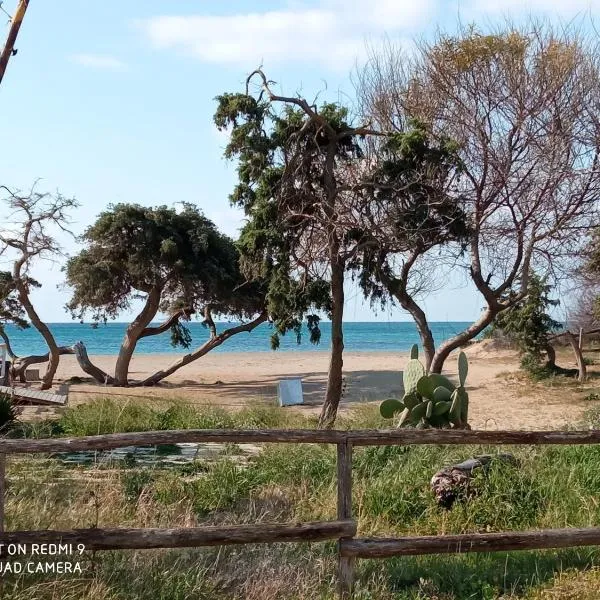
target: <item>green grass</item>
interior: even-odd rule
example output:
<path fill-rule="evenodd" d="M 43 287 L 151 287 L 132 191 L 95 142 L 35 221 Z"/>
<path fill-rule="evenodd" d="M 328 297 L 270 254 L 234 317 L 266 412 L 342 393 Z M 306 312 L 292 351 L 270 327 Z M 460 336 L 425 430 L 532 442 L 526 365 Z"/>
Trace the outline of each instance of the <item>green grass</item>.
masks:
<path fill-rule="evenodd" d="M 229 412 L 223 408 L 211 407 L 203 407 L 199 409 L 182 401 L 173 400 L 168 408 L 159 408 L 140 403 L 139 398 L 116 400 L 109 398 L 98 398 L 88 403 L 67 409 L 61 419 L 32 423 L 22 423 L 13 430 L 12 435 L 18 437 L 82 436 L 126 432 L 178 429 L 276 428 L 292 427 L 305 428 L 314 428 L 317 422 L 317 418 L 308 418 L 273 407 L 264 406 L 245 408 L 237 412 Z"/>
<path fill-rule="evenodd" d="M 226 446 L 216 462 L 199 461 L 170 468 L 129 468 L 66 467 L 49 458 L 11 458 L 8 469 L 7 529 L 67 528 L 97 526 L 167 527 L 225 523 L 288 522 L 336 518 L 335 448 L 324 445 L 268 445 L 244 467 L 238 463 L 239 447 Z M 418 535 L 600 525 L 600 446 L 479 447 L 441 446 L 381 447 L 355 448 L 353 467 L 354 511 L 361 535 Z M 334 599 L 335 542 L 309 545 L 293 544 L 162 551 L 97 553 L 85 568 L 84 576 L 5 577 L 3 598 L 121 600 L 141 598 L 233 600 L 239 598 L 261 599 Z M 511 600 L 576 599 L 573 590 L 596 592 L 600 580 L 594 567 L 600 566 L 600 550 L 584 549 L 421 557 L 357 562 L 357 599 L 437 600 Z M 312 427 L 315 423 L 290 411 L 266 407 L 231 413 L 213 409 L 195 409 L 181 402 L 162 409 L 103 399 L 67 411 L 58 422 L 40 424 L 19 435 L 77 435 L 149 429 L 196 427 Z M 476 496 L 448 511 L 438 508 L 429 489 L 429 479 L 439 468 L 477 454 L 509 451 L 518 459 L 518 468 L 500 462 L 475 480 Z M 372 405 L 339 422 L 338 427 L 375 427 L 384 424 Z M 585 426 L 600 427 L 600 409 L 588 411 Z"/>

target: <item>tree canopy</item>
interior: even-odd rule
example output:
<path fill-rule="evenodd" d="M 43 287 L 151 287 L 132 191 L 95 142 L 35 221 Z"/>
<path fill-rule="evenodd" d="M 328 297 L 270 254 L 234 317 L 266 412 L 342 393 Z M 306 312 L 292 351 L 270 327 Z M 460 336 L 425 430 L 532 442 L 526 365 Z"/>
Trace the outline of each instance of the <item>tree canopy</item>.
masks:
<path fill-rule="evenodd" d="M 402 131 L 414 118 L 425 124 L 433 139 L 451 138 L 456 144 L 461 176 L 456 182 L 469 230 L 467 245 L 448 244 L 437 262 L 461 270 L 484 299 L 486 309 L 463 331 L 438 345 L 430 368 L 438 373 L 450 352 L 481 333 L 499 313 L 528 296 L 529 274 L 532 270 L 557 281 L 581 250 L 586 231 L 597 221 L 600 184 L 600 123 L 597 116 L 600 105 L 600 73 L 598 48 L 569 27 L 557 32 L 545 23 L 527 22 L 524 26 L 504 25 L 487 35 L 472 27 L 463 28 L 457 35 L 441 35 L 419 44 L 414 56 L 409 58 L 391 44 L 373 53 L 368 65 L 359 73 L 358 86 L 364 114 L 384 129 Z"/>
<path fill-rule="evenodd" d="M 277 347 L 278 335 L 292 329 L 299 332 L 302 321 L 306 316 L 312 342 L 320 338 L 318 310 L 324 310 L 332 322 L 331 357 L 326 395 L 320 421 L 325 427 L 333 424 L 342 392 L 344 277 L 353 250 L 359 241 L 348 226 L 348 217 L 351 212 L 348 196 L 351 192 L 351 173 L 353 165 L 363 157 L 358 137 L 364 132 L 350 125 L 346 108 L 333 104 L 325 104 L 318 108 L 301 99 L 273 95 L 263 73 L 259 70 L 249 76 L 248 85 L 254 75 L 260 79 L 262 91 L 255 97 L 248 94 L 225 94 L 219 97 L 215 120 L 218 129 L 231 131 L 224 156 L 238 160 L 238 182 L 230 198 L 232 203 L 244 209 L 248 222 L 241 232 L 240 243 L 245 273 L 266 278 L 268 308 L 277 329 L 272 344 Z"/>
<path fill-rule="evenodd" d="M 81 239 L 85 247 L 66 264 L 66 278 L 74 293 L 67 307 L 81 319 L 89 312 L 95 322 L 106 322 L 130 308 L 134 300 L 143 299 L 143 308 L 128 328 L 116 366 L 114 380 L 120 385 L 126 385 L 129 362 L 138 339 L 171 330 L 173 343 L 187 348 L 191 342 L 189 331 L 182 322 L 201 308 L 207 325 L 213 324 L 212 314 L 227 314 L 241 318 L 262 312 L 265 307 L 259 284 L 246 282 L 242 277 L 238 265 L 238 251 L 232 240 L 220 232 L 195 206 L 186 203 L 181 211 L 164 206 L 150 208 L 132 204 L 118 204 L 101 213 L 95 223 L 87 229 Z M 169 318 L 158 327 L 148 327 L 159 312 L 168 314 Z"/>

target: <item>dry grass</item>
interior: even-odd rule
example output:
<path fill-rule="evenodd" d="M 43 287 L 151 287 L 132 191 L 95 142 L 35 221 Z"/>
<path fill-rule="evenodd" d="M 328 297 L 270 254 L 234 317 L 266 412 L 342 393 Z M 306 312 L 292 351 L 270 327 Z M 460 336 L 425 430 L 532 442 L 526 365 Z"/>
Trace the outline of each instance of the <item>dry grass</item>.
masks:
<path fill-rule="evenodd" d="M 336 512 L 335 449 L 318 445 L 268 445 L 242 469 L 227 452 L 211 465 L 201 460 L 179 468 L 142 468 L 138 465 L 66 467 L 53 458 L 11 458 L 8 465 L 7 529 L 54 529 L 97 526 L 169 527 L 201 524 L 298 521 L 334 518 Z M 600 525 L 600 447 L 544 447 L 511 449 L 522 465 L 518 471 L 502 465 L 477 482 L 481 493 L 468 504 L 458 505 L 450 512 L 439 510 L 427 488 L 431 474 L 441 466 L 493 448 L 427 447 L 375 447 L 356 450 L 354 464 L 354 505 L 361 535 L 394 535 Z M 5 577 L 3 598 L 16 600 L 79 599 L 93 600 L 176 599 L 327 600 L 334 599 L 335 543 L 307 545 L 291 544 L 163 551 L 107 552 L 86 557 L 83 576 Z M 582 550 L 411 558 L 358 562 L 356 600 L 467 600 L 543 600 L 599 597 L 574 595 L 580 589 L 592 593 L 598 582 L 599 550 Z M 178 425 L 183 418 L 192 424 L 209 422 L 214 426 L 311 426 L 302 416 L 275 410 L 240 411 L 233 416 L 214 410 L 193 414 L 181 403 L 176 410 L 127 408 L 115 410 L 102 400 L 68 413 L 60 423 L 23 431 L 30 435 L 70 429 L 70 433 Z M 339 427 L 375 427 L 383 424 L 374 407 L 361 407 Z M 591 414 L 589 423 L 599 426 L 600 416 Z"/>

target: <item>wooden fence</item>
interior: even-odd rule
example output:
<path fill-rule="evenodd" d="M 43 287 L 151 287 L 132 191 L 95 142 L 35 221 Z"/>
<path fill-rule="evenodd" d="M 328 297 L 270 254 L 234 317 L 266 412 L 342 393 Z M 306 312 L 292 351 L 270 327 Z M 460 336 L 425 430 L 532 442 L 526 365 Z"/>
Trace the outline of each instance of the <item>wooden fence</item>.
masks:
<path fill-rule="evenodd" d="M 600 444 L 600 430 L 578 431 L 499 431 L 413 430 L 178 430 L 168 431 L 101 435 L 77 438 L 31 439 L 0 439 L 0 544 L 66 543 L 84 544 L 87 550 L 144 549 L 191 547 L 238 544 L 338 540 L 338 586 L 340 599 L 351 598 L 356 558 L 382 558 L 395 556 L 445 553 L 486 552 L 600 545 L 600 528 L 539 530 L 535 531 L 389 538 L 359 538 L 352 512 L 352 447 L 377 445 L 468 444 Z M 4 531 L 5 464 L 7 455 L 102 450 L 131 446 L 184 443 L 182 442 L 287 443 L 321 443 L 337 445 L 337 519 L 332 521 L 285 524 L 262 524 L 169 529 L 94 528 L 62 531 Z"/>

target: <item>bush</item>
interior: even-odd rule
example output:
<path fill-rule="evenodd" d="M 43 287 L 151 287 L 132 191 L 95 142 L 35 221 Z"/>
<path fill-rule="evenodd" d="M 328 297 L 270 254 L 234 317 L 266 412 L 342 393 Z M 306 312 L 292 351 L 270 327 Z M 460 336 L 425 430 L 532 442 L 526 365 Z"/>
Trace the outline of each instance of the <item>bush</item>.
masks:
<path fill-rule="evenodd" d="M 14 427 L 20 414 L 20 410 L 14 406 L 10 395 L 2 393 L 0 396 L 0 434 L 6 434 L 10 429 Z"/>

